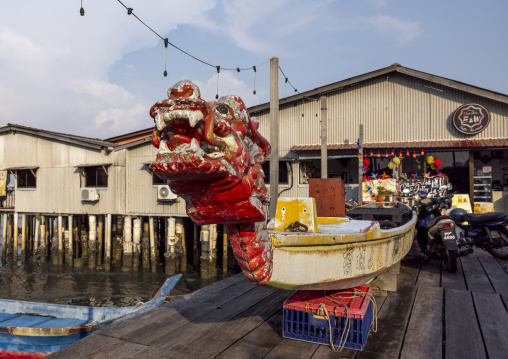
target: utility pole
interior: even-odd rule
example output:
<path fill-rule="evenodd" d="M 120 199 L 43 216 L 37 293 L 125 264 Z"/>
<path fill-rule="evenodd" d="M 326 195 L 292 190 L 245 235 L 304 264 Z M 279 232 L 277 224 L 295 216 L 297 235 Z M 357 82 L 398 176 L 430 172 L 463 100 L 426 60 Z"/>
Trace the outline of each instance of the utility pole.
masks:
<path fill-rule="evenodd" d="M 359 161 L 358 166 L 358 178 L 359 176 L 358 183 L 358 194 L 357 201 L 359 205 L 362 205 L 363 201 L 363 173 L 361 167 L 363 163 L 362 162 L 359 158 L 363 158 L 364 151 L 363 149 L 364 135 L 364 131 L 363 124 L 359 124 L 359 141 L 358 145 L 360 146 L 360 149 L 358 150 L 360 154 L 358 157 Z"/>
<path fill-rule="evenodd" d="M 328 174 L 327 163 L 327 99 L 324 95 L 321 99 L 321 157 L 321 178 L 326 179 Z"/>
<path fill-rule="evenodd" d="M 276 208 L 278 196 L 279 178 L 279 83 L 278 78 L 279 64 L 279 60 L 276 56 L 270 59 L 270 142 L 271 146 L 270 167 L 270 198 L 269 214 L 270 218 L 274 218 L 276 213 Z"/>

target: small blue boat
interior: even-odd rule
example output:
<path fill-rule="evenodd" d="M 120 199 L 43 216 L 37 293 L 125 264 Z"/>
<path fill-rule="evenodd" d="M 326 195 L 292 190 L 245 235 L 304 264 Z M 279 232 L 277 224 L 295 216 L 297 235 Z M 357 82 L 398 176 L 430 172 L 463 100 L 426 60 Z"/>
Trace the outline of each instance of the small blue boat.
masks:
<path fill-rule="evenodd" d="M 51 304 L 10 300 L 0 300 L 0 358 L 41 358 L 67 346 L 89 335 L 94 331 L 112 324 L 132 317 L 162 305 L 165 299 L 182 275 L 180 274 L 167 279 L 152 300 L 139 306 L 121 307 L 92 307 Z"/>

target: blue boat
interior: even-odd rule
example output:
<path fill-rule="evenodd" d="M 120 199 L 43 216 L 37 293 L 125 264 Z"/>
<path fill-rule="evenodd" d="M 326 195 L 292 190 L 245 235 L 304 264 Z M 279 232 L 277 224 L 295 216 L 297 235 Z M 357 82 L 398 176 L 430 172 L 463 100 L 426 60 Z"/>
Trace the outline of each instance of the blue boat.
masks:
<path fill-rule="evenodd" d="M 141 305 L 126 307 L 95 307 L 63 305 L 11 300 L 0 300 L 0 358 L 41 358 L 67 346 L 89 335 L 94 331 L 112 324 L 132 317 L 162 305 L 168 295 L 182 275 L 181 274 L 169 277 L 151 301 Z"/>

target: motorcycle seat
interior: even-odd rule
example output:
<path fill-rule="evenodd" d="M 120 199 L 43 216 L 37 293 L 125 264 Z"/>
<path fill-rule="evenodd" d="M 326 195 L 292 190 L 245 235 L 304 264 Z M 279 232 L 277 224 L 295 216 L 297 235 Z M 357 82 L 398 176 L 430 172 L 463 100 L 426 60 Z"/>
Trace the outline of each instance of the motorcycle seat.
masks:
<path fill-rule="evenodd" d="M 462 219 L 467 222 L 476 224 L 489 223 L 499 221 L 508 215 L 502 212 L 490 212 L 492 213 L 476 214 L 468 213 L 464 215 Z"/>

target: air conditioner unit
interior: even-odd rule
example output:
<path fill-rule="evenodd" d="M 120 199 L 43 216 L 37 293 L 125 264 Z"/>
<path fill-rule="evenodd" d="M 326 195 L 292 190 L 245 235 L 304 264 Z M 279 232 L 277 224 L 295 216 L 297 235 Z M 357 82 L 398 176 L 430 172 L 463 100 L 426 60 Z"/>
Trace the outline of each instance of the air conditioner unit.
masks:
<path fill-rule="evenodd" d="M 175 200 L 177 199 L 177 195 L 173 193 L 170 189 L 168 185 L 162 185 L 158 187 L 157 194 L 157 200 L 162 201 Z"/>
<path fill-rule="evenodd" d="M 81 200 L 84 201 L 98 201 L 99 199 L 99 194 L 97 193 L 97 189 L 93 188 L 82 188 L 81 191 Z"/>

